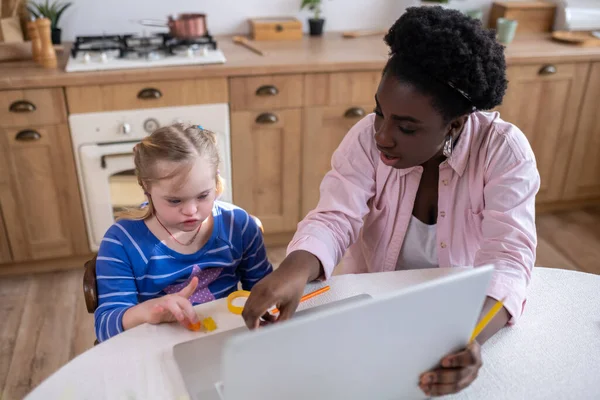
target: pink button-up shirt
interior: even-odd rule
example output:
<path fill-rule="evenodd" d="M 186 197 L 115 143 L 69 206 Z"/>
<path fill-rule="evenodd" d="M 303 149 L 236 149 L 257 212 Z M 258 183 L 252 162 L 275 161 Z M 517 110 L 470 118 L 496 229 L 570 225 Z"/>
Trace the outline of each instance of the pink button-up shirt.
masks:
<path fill-rule="evenodd" d="M 450 158 L 439 166 L 439 175 L 437 233 L 439 267 L 454 267 L 494 265 L 495 271 L 487 295 L 497 300 L 506 299 L 504 305 L 512 317 L 510 323 L 514 323 L 522 313 L 526 299 L 526 293 L 536 256 L 535 197 L 541 184 L 533 152 L 524 134 L 515 126 L 500 119 L 498 113 L 476 112 L 470 115 Z M 314 254 L 321 262 L 328 279 L 338 263 L 342 273 L 394 271 L 411 216 L 423 169 L 419 166 L 406 169 L 395 169 L 382 163 L 374 139 L 374 114 L 370 114 L 357 123 L 348 133 L 332 157 L 332 167 L 321 183 L 319 204 L 299 224 L 287 251 L 304 250 Z"/>

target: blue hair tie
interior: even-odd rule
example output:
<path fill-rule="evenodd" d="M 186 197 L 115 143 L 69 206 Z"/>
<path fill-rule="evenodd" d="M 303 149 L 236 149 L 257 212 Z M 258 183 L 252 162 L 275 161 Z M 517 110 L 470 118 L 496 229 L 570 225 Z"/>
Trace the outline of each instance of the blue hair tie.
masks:
<path fill-rule="evenodd" d="M 201 125 L 197 125 L 197 128 L 201 130 L 205 130 L 204 129 Z"/>

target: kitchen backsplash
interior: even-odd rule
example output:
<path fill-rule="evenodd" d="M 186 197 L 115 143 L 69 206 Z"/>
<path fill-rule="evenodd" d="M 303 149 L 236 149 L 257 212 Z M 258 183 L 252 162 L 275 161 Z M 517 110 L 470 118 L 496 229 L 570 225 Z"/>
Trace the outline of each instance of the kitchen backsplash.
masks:
<path fill-rule="evenodd" d="M 247 19 L 251 17 L 278 16 L 296 16 L 302 21 L 307 31 L 306 20 L 310 14 L 306 11 L 300 11 L 299 6 L 302 0 L 210 0 L 206 1 L 190 0 L 72 0 L 73 6 L 64 14 L 60 25 L 63 30 L 63 40 L 73 40 L 75 36 L 131 32 L 136 33 L 151 32 L 161 28 L 142 27 L 137 21 L 150 18 L 166 21 L 168 15 L 183 12 L 202 12 L 207 14 L 207 23 L 211 34 L 247 33 L 248 29 Z M 416 0 L 323 0 L 323 15 L 326 19 L 325 30 L 336 31 L 359 29 L 386 28 L 409 6 L 420 3 Z M 483 7 L 486 14 L 492 0 L 453 0 L 452 5 L 458 8 L 470 8 Z"/>

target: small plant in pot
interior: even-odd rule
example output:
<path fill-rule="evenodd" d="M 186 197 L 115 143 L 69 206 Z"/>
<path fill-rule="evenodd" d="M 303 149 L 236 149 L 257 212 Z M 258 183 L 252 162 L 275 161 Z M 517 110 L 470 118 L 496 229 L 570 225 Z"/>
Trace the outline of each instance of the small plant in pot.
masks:
<path fill-rule="evenodd" d="M 318 36 L 322 35 L 324 26 L 325 20 L 321 18 L 321 10 L 322 0 L 302 0 L 301 9 L 307 8 L 314 13 L 314 17 L 309 19 L 309 32 L 311 36 Z"/>
<path fill-rule="evenodd" d="M 51 1 L 47 0 L 42 3 L 37 3 L 30 1 L 28 8 L 29 12 L 36 18 L 48 18 L 51 23 L 51 31 L 52 43 L 56 45 L 61 44 L 61 30 L 58 26 L 59 21 L 64 11 L 73 4 L 69 2 L 64 3 L 59 1 Z"/>

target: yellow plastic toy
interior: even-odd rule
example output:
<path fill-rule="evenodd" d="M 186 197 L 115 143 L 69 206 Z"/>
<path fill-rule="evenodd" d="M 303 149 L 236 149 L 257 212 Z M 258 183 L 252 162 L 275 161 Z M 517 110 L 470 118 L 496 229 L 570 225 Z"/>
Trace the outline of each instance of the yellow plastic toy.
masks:
<path fill-rule="evenodd" d="M 207 331 L 209 332 L 213 331 L 217 329 L 217 326 L 215 322 L 212 318 L 213 317 L 208 317 L 204 319 L 203 318 L 202 324 Z"/>

